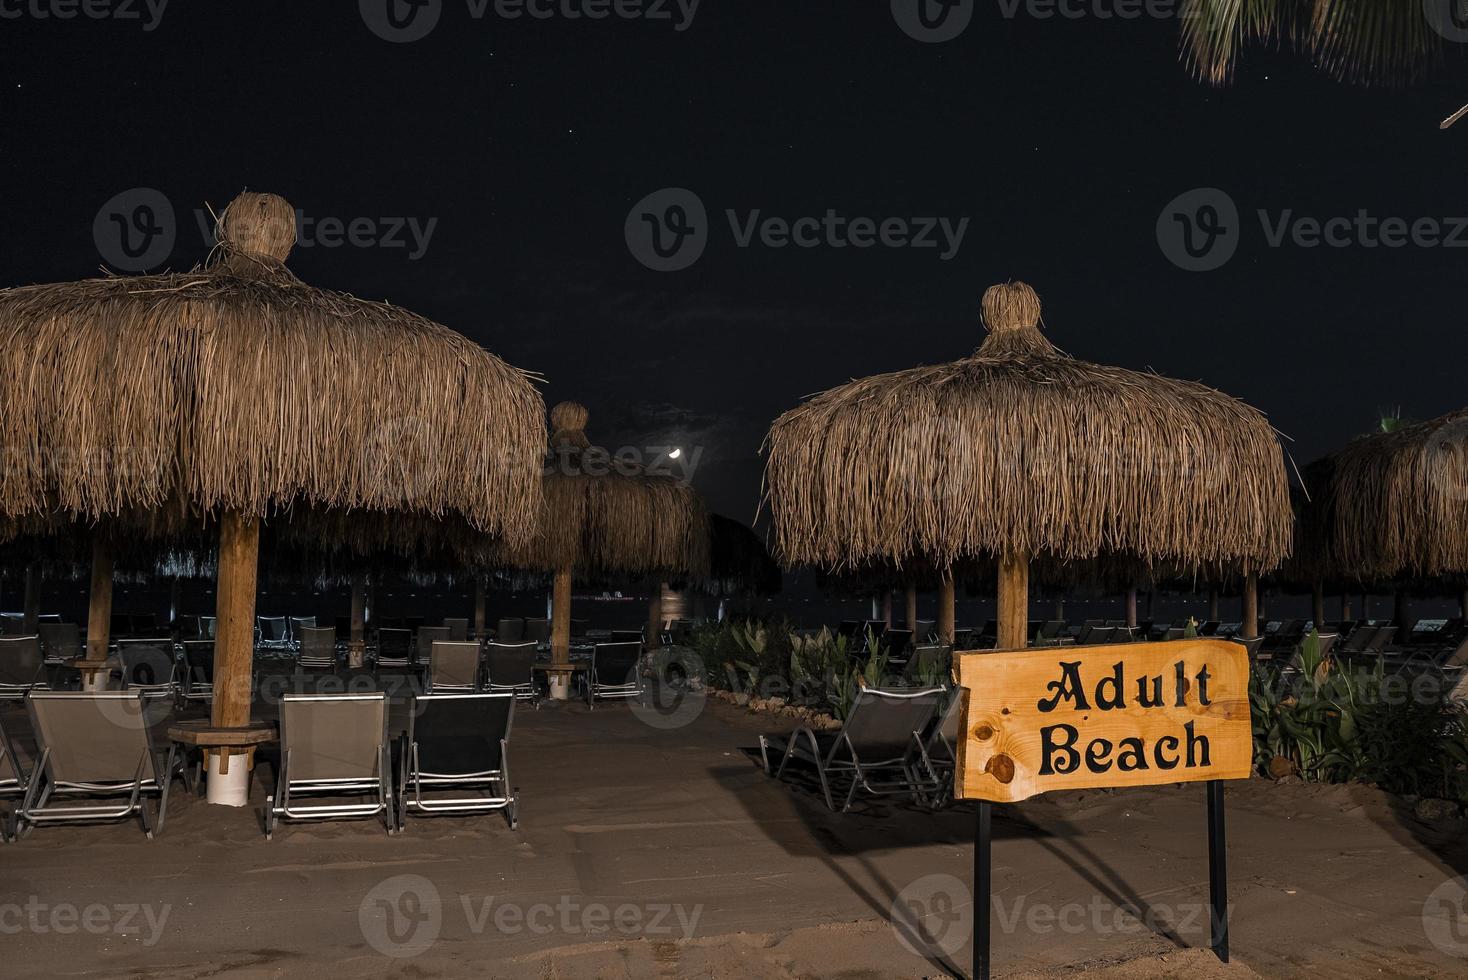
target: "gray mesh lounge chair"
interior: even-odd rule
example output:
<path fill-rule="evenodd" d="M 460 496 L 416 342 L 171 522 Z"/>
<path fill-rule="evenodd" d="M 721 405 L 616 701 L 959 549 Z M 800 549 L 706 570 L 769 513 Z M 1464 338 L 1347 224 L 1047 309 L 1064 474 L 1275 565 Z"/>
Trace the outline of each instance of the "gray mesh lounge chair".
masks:
<path fill-rule="evenodd" d="M 39 638 L 46 664 L 50 666 L 60 665 L 83 655 L 80 628 L 76 623 L 43 623 L 38 625 Z"/>
<path fill-rule="evenodd" d="M 296 659 L 298 670 L 334 670 L 336 666 L 336 631 L 334 627 L 316 627 L 312 625 L 301 626 L 297 635 L 298 645 Z"/>
<path fill-rule="evenodd" d="M 906 683 L 920 682 L 922 678 L 940 678 L 948 676 L 952 663 L 952 650 L 946 644 L 921 644 L 914 649 L 913 653 L 904 666 L 901 676 Z"/>
<path fill-rule="evenodd" d="M 173 656 L 171 640 L 165 639 L 118 640 L 118 654 L 122 662 L 124 689 L 140 692 L 149 699 L 176 698 L 176 662 Z"/>
<path fill-rule="evenodd" d="M 525 619 L 518 617 L 500 618 L 496 632 L 496 640 L 503 643 L 516 643 L 524 639 Z"/>
<path fill-rule="evenodd" d="M 211 616 L 199 616 L 199 634 L 198 639 L 213 641 L 216 637 L 216 631 L 217 617 Z"/>
<path fill-rule="evenodd" d="M 431 644 L 429 659 L 429 691 L 434 692 L 445 690 L 474 692 L 480 689 L 481 646 L 477 641 L 452 641 L 440 639 Z"/>
<path fill-rule="evenodd" d="M 407 669 L 414 665 L 412 646 L 412 635 L 409 630 L 398 628 L 383 628 L 378 630 L 376 665 L 378 669 Z"/>
<path fill-rule="evenodd" d="M 324 819 L 381 816 L 390 835 L 396 829 L 387 734 L 387 696 L 382 692 L 365 694 L 283 695 L 280 708 L 280 760 L 276 792 L 267 799 L 265 814 L 266 838 L 271 839 L 277 819 Z M 351 802 L 323 803 L 301 803 L 301 797 L 355 797 Z"/>
<path fill-rule="evenodd" d="M 39 637 L 35 635 L 0 637 L 0 698 L 20 698 L 33 689 L 45 688 L 44 662 Z"/>
<path fill-rule="evenodd" d="M 257 618 L 258 632 L 258 644 L 261 650 L 284 650 L 290 647 L 287 618 L 283 616 L 272 617 L 260 616 Z"/>
<path fill-rule="evenodd" d="M 788 736 L 760 736 L 761 755 L 767 772 L 781 779 L 792 757 L 814 765 L 828 808 L 836 810 L 831 786 L 837 774 L 852 780 L 840 811 L 848 810 L 859 788 L 875 795 L 906 794 L 921 804 L 939 789 L 937 780 L 927 765 L 923 737 L 934 717 L 946 689 L 941 687 L 915 691 L 885 691 L 861 687 L 839 732 L 818 734 L 804 726 Z M 779 766 L 772 769 L 771 751 L 779 753 Z"/>
<path fill-rule="evenodd" d="M 3 726 L 0 726 L 0 797 L 23 797 L 27 790 L 29 773 L 24 767 L 14 746 Z M 0 841 L 8 840 L 9 828 L 9 820 L 2 820 L 0 824 Z"/>
<path fill-rule="evenodd" d="M 962 734 L 962 717 L 963 699 L 961 690 L 954 690 L 951 694 L 947 705 L 939 715 L 923 745 L 923 758 L 929 772 L 937 782 L 937 788 L 932 794 L 931 801 L 935 807 L 943 805 L 952 797 L 957 759 L 957 746 Z"/>
<path fill-rule="evenodd" d="M 181 649 L 182 669 L 178 681 L 178 697 L 181 705 L 197 702 L 210 703 L 213 697 L 214 640 L 185 640 L 180 645 Z"/>
<path fill-rule="evenodd" d="M 591 664 L 588 672 L 587 699 L 588 705 L 593 707 L 596 699 L 639 698 L 643 689 L 641 671 L 642 644 L 638 642 L 597 643 L 593 649 Z"/>
<path fill-rule="evenodd" d="M 518 797 L 510 783 L 508 753 L 515 698 L 511 693 L 465 693 L 421 695 L 414 700 L 400 768 L 399 793 L 399 829 L 403 828 L 405 813 L 464 815 L 504 810 L 510 828 L 518 827 Z"/>
<path fill-rule="evenodd" d="M 496 693 L 512 693 L 519 699 L 526 699 L 538 708 L 539 696 L 534 675 L 538 645 L 532 641 L 509 643 L 495 641 L 486 646 L 487 690 Z"/>
<path fill-rule="evenodd" d="M 162 731 L 168 713 L 133 690 L 94 693 L 35 691 L 26 700 L 40 754 L 24 799 L 12 820 L 17 836 L 26 825 L 126 818 L 137 813 L 149 838 L 163 830 L 171 778 L 179 767 L 176 751 Z M 158 795 L 155 815 L 151 819 L 144 801 L 147 795 Z"/>
<path fill-rule="evenodd" d="M 468 618 L 444 618 L 443 625 L 449 632 L 448 639 L 455 642 L 463 642 L 468 640 L 469 622 Z"/>

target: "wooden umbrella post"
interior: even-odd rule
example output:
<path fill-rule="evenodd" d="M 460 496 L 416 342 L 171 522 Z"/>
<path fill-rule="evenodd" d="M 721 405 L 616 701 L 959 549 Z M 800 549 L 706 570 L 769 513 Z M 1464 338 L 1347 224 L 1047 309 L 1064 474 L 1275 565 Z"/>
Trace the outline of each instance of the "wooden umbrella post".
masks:
<path fill-rule="evenodd" d="M 663 582 L 655 575 L 649 581 L 648 589 L 649 593 L 647 626 L 646 631 L 646 650 L 651 651 L 660 648 L 663 623 L 662 602 Z"/>
<path fill-rule="evenodd" d="M 1258 636 L 1258 573 L 1254 571 L 1249 571 L 1246 577 L 1241 597 L 1241 626 L 1240 635 L 1247 640 Z"/>
<path fill-rule="evenodd" d="M 365 662 L 365 623 L 367 580 L 365 571 L 355 571 L 352 577 L 350 619 L 350 635 L 348 645 L 348 662 L 351 667 L 362 667 Z"/>
<path fill-rule="evenodd" d="M 1347 593 L 1342 593 L 1340 601 L 1341 615 L 1341 620 L 1349 625 L 1354 619 L 1351 597 Z"/>
<path fill-rule="evenodd" d="M 1317 580 L 1312 587 L 1312 619 L 1314 630 L 1323 631 L 1325 620 L 1325 605 L 1323 583 Z"/>
<path fill-rule="evenodd" d="M 105 660 L 108 656 L 113 595 L 113 580 L 114 562 L 111 544 L 104 531 L 94 537 L 87 631 L 87 659 L 95 662 Z"/>
<path fill-rule="evenodd" d="M 25 571 L 23 605 L 23 632 L 27 634 L 36 634 L 38 629 L 40 602 L 41 571 L 38 563 L 32 562 L 27 564 Z"/>
<path fill-rule="evenodd" d="M 221 514 L 218 568 L 214 684 L 211 723 L 215 729 L 244 728 L 250 721 L 256 589 L 258 570 L 259 522 L 254 516 L 228 509 Z M 233 749 L 210 751 L 207 787 L 209 803 L 233 806 L 245 805 L 250 772 L 248 764 L 230 766 L 227 760 Z"/>
<path fill-rule="evenodd" d="M 1409 597 L 1405 591 L 1399 589 L 1394 596 L 1393 618 L 1397 628 L 1396 643 L 1406 643 L 1415 623 L 1411 618 Z"/>
<path fill-rule="evenodd" d="M 551 669 L 548 673 L 550 697 L 556 700 L 567 700 L 569 696 L 571 672 L 570 667 L 570 650 L 572 586 L 572 569 L 570 565 L 564 565 L 556 570 L 554 577 L 551 610 Z"/>
<path fill-rule="evenodd" d="M 955 636 L 955 584 L 951 569 L 944 571 L 940 585 L 936 626 L 940 643 L 953 644 Z"/>
<path fill-rule="evenodd" d="M 1460 617 L 1468 618 L 1468 589 L 1464 589 L 1459 596 L 1460 610 Z"/>
<path fill-rule="evenodd" d="M 917 591 L 915 583 L 908 583 L 905 592 L 906 607 L 905 612 L 906 629 L 914 631 L 914 641 L 919 641 L 923 638 L 916 636 L 918 614 L 917 609 Z"/>
<path fill-rule="evenodd" d="M 883 619 L 886 629 L 891 629 L 893 624 L 893 608 L 892 593 L 890 589 L 883 592 L 883 596 L 882 607 Z"/>
<path fill-rule="evenodd" d="M 485 638 L 487 634 L 487 599 L 485 582 L 481 576 L 476 575 L 474 585 L 474 625 L 475 637 L 481 639 Z"/>
<path fill-rule="evenodd" d="M 1208 616 L 1209 620 L 1216 623 L 1220 620 L 1219 609 L 1219 590 L 1215 587 L 1209 589 L 1208 601 L 1209 605 L 1209 612 Z"/>
<path fill-rule="evenodd" d="M 1126 625 L 1130 628 L 1134 629 L 1138 626 L 1137 608 L 1138 590 L 1134 587 L 1127 590 L 1125 607 Z"/>
<path fill-rule="evenodd" d="M 1027 555 L 1021 552 L 1009 552 L 1000 559 L 998 567 L 997 602 L 998 631 L 996 650 L 1016 650 L 1026 648 L 1028 641 L 1028 605 L 1029 563 Z"/>

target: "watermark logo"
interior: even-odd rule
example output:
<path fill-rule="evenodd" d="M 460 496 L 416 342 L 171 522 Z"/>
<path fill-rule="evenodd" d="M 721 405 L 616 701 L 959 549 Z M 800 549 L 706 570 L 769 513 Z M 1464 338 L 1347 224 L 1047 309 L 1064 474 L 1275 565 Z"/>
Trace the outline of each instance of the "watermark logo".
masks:
<path fill-rule="evenodd" d="M 118 193 L 104 203 L 95 216 L 93 226 L 94 242 L 103 260 L 115 269 L 131 272 L 140 272 L 158 267 L 164 263 L 173 250 L 177 235 L 176 219 L 172 203 L 161 191 L 148 187 L 136 187 Z"/>
<path fill-rule="evenodd" d="M 702 685 L 706 669 L 703 660 L 693 650 L 676 647 L 653 654 L 653 671 L 642 697 L 629 699 L 632 714 L 645 724 L 656 730 L 677 730 L 693 723 L 703 712 L 708 697 Z"/>
<path fill-rule="evenodd" d="M 1424 903 L 1422 914 L 1423 927 L 1428 939 L 1439 950 L 1453 956 L 1468 958 L 1468 877 L 1461 876 L 1446 880 L 1430 893 Z"/>
<path fill-rule="evenodd" d="M 155 947 L 160 940 L 172 909 L 172 905 L 94 903 L 83 906 L 70 903 L 45 904 L 36 896 L 30 896 L 24 903 L 14 902 L 0 903 L 0 935 L 14 935 L 28 933 L 36 935 L 53 934 L 69 935 L 79 933 L 102 936 L 114 935 L 140 939 L 144 947 Z"/>
<path fill-rule="evenodd" d="M 442 0 L 359 0 L 359 11 L 363 21 L 371 32 L 383 40 L 393 43 L 409 43 L 420 40 L 433 31 L 442 13 Z"/>
<path fill-rule="evenodd" d="M 1241 235 L 1240 219 L 1236 204 L 1227 193 L 1217 188 L 1197 188 L 1179 195 L 1165 206 L 1157 219 L 1156 230 L 1157 241 L 1164 255 L 1175 265 L 1187 271 L 1198 272 L 1214 271 L 1224 265 L 1235 255 Z"/>
<path fill-rule="evenodd" d="M 671 187 L 653 192 L 637 202 L 629 212 L 624 225 L 626 243 L 633 256 L 647 268 L 661 272 L 679 271 L 688 268 L 700 258 L 708 244 L 709 226 L 707 212 L 702 201 L 697 194 L 685 188 Z"/>
<path fill-rule="evenodd" d="M 1441 36 L 1453 43 L 1468 43 L 1468 0 L 1424 0 L 1424 12 L 1429 25 Z"/>
<path fill-rule="evenodd" d="M 923 876 L 905 887 L 893 901 L 889 920 L 899 944 L 912 953 L 925 958 L 937 956 L 953 957 L 969 942 L 974 927 L 974 907 L 969 887 L 953 875 L 939 873 Z"/>
<path fill-rule="evenodd" d="M 436 942 L 442 927 L 443 913 L 439 892 L 432 882 L 420 875 L 408 874 L 393 877 L 379 883 L 365 895 L 359 907 L 359 925 L 362 935 L 373 948 L 383 955 L 394 958 L 408 958 L 421 954 Z"/>
<path fill-rule="evenodd" d="M 925 43 L 940 43 L 952 40 L 961 35 L 969 25 L 974 11 L 974 0 L 891 0 L 892 16 L 899 27 L 912 39 Z"/>
<path fill-rule="evenodd" d="M 869 248 L 935 250 L 941 262 L 951 260 L 959 252 L 971 220 L 967 218 L 889 216 L 881 218 L 848 215 L 828 207 L 822 215 L 784 216 L 768 215 L 758 208 L 742 212 L 731 208 L 723 211 L 730 236 L 736 248 L 863 250 Z M 645 197 L 632 208 L 624 223 L 624 233 L 630 253 L 643 265 L 656 271 L 677 271 L 688 268 L 703 254 L 713 229 L 701 198 L 685 188 L 665 188 Z"/>
<path fill-rule="evenodd" d="M 159 26 L 169 0 L 0 0 L 0 20 L 14 20 L 24 18 L 39 20 L 72 20 L 79 16 L 91 20 L 137 21 L 145 32 L 152 32 Z"/>

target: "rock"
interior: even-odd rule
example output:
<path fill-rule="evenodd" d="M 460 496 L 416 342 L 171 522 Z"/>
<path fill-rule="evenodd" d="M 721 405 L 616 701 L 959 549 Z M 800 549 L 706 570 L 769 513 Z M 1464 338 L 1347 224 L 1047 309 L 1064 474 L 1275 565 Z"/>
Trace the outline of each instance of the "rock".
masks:
<path fill-rule="evenodd" d="M 1457 819 L 1460 813 L 1460 806 L 1451 800 L 1426 798 L 1418 801 L 1414 808 L 1414 815 L 1420 820 L 1431 823 L 1445 822 Z"/>
<path fill-rule="evenodd" d="M 1269 774 L 1276 779 L 1282 779 L 1293 774 L 1295 770 L 1294 763 L 1288 756 L 1276 755 L 1269 760 L 1268 767 Z"/>

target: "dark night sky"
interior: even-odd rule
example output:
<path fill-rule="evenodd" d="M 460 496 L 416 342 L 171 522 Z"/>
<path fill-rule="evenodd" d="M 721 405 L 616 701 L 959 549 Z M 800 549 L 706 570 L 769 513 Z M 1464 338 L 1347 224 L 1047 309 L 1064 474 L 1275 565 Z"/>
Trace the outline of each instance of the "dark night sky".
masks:
<path fill-rule="evenodd" d="M 981 0 L 965 34 L 945 44 L 919 44 L 900 31 L 885 0 L 704 0 L 687 31 L 666 22 L 472 19 L 466 0 L 446 0 L 434 32 L 416 43 L 390 44 L 371 33 L 353 2 L 170 3 L 153 31 L 126 20 L 0 19 L 5 284 L 79 278 L 101 264 L 92 223 L 106 200 L 135 186 L 159 189 L 179 215 L 168 267 L 189 268 L 205 251 L 192 210 L 247 188 L 279 192 L 312 217 L 438 219 L 424 256 L 410 261 L 404 248 L 299 247 L 290 264 L 307 281 L 405 305 L 458 329 L 519 366 L 547 375 L 546 402 L 575 397 L 592 408 L 592 437 L 611 444 L 703 446 L 695 482 L 717 509 L 748 521 L 759 496 L 759 442 L 770 421 L 805 395 L 859 375 L 963 356 L 981 340 L 977 301 L 985 286 L 1010 277 L 1029 280 L 1044 297 L 1050 338 L 1075 355 L 1207 381 L 1268 411 L 1302 463 L 1372 425 L 1379 407 L 1422 418 L 1465 405 L 1462 270 L 1468 250 L 1267 247 L 1254 212 L 1419 218 L 1468 215 L 1468 123 L 1441 134 L 1436 122 L 1468 98 L 1460 53 L 1438 83 L 1398 94 L 1338 86 L 1292 55 L 1253 51 L 1233 88 L 1217 92 L 1194 83 L 1176 60 L 1176 22 L 1003 18 L 996 0 Z M 735 247 L 724 209 L 779 215 L 942 216 L 971 219 L 961 250 L 948 262 L 929 250 Z M 1219 271 L 1191 274 L 1171 265 L 1156 241 L 1158 214 L 1179 193 L 1206 185 L 1225 189 L 1244 215 L 1237 255 Z M 712 216 L 708 251 L 687 271 L 656 273 L 635 262 L 622 233 L 631 206 L 669 185 L 695 190 Z"/>

